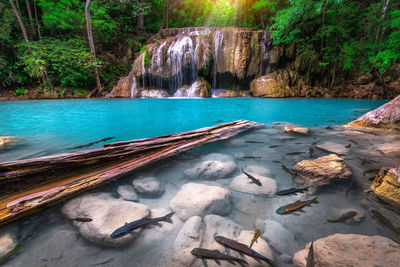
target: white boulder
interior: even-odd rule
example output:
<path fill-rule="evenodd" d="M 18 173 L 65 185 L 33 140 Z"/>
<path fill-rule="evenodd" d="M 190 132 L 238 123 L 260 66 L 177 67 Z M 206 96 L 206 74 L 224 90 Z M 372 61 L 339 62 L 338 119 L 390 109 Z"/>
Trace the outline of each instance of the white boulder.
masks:
<path fill-rule="evenodd" d="M 201 158 L 201 162 L 197 163 L 193 168 L 187 169 L 184 173 L 187 178 L 192 179 L 201 179 L 212 180 L 221 178 L 225 178 L 234 172 L 236 168 L 236 164 L 231 156 L 223 154 L 215 153 L 211 153 Z"/>

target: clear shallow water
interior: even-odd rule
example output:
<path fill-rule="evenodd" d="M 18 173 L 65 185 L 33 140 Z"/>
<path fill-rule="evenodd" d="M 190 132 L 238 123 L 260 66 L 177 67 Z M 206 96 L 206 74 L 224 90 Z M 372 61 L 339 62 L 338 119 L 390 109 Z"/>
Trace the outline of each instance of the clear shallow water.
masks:
<path fill-rule="evenodd" d="M 311 127 L 344 124 L 358 117 L 364 113 L 381 105 L 386 101 L 335 99 L 270 99 L 248 98 L 211 98 L 209 99 L 109 99 L 87 100 L 57 100 L 35 101 L 0 102 L 0 136 L 5 135 L 17 136 L 23 139 L 24 145 L 12 151 L 0 154 L 0 162 L 63 152 L 68 148 L 92 142 L 108 137 L 117 137 L 110 142 L 150 137 L 190 130 L 225 122 L 242 119 L 250 120 L 270 125 L 274 122 L 286 122 Z M 100 143 L 89 148 L 101 147 L 104 143 Z"/>
<path fill-rule="evenodd" d="M 137 101 L 137 105 L 143 105 L 140 110 L 132 100 L 115 100 L 78 101 L 87 104 L 73 108 L 75 101 L 62 101 L 59 108 L 55 101 L 41 101 L 34 104 L 51 105 L 57 110 L 57 118 L 64 117 L 67 122 L 54 121 L 49 129 L 31 122 L 36 128 L 32 132 L 35 139 L 31 139 L 25 130 L 19 129 L 27 142 L 0 154 L 15 158 L 60 151 L 73 145 L 85 144 L 79 137 L 84 136 L 89 142 L 110 136 L 118 136 L 118 140 L 147 137 L 211 125 L 218 120 L 249 119 L 266 123 L 269 127 L 247 132 L 231 139 L 206 145 L 165 161 L 141 173 L 128 176 L 91 192 L 106 192 L 117 198 L 117 188 L 121 185 L 131 185 L 133 179 L 141 175 L 154 176 L 165 185 L 165 193 L 159 198 L 140 197 L 139 202 L 153 209 L 168 208 L 169 202 L 184 184 L 192 182 L 229 188 L 233 179 L 241 173 L 240 169 L 254 165 L 268 169 L 268 176 L 276 181 L 278 190 L 296 186 L 292 176 L 282 169 L 281 164 L 291 168 L 299 161 L 310 158 L 310 148 L 314 148 L 313 159 L 328 154 L 315 148 L 320 142 L 331 141 L 346 145 L 351 144 L 349 151 L 343 158 L 353 173 L 353 179 L 360 185 L 347 193 L 349 183 L 337 184 L 326 187 L 317 193 L 320 203 L 305 208 L 302 214 L 281 216 L 275 213 L 276 209 L 295 201 L 309 199 L 315 196 L 307 193 L 283 197 L 263 197 L 232 191 L 232 212 L 225 217 L 238 224 L 245 230 L 254 231 L 260 221 L 271 220 L 281 223 L 294 237 L 295 241 L 285 253 L 292 257 L 294 252 L 304 248 L 309 241 L 337 233 L 354 233 L 366 235 L 382 235 L 396 240 L 396 235 L 369 214 L 369 207 L 361 204 L 365 197 L 363 190 L 368 188 L 371 182 L 367 179 L 375 174 L 364 172 L 386 166 L 398 166 L 399 154 L 382 154 L 378 149 L 379 145 L 400 141 L 399 135 L 378 135 L 336 128 L 327 129 L 323 127 L 313 128 L 309 136 L 295 136 L 283 134 L 281 125 L 271 126 L 272 122 L 287 121 L 300 125 L 312 126 L 316 123 L 322 126 L 348 122 L 371 108 L 378 106 L 381 102 L 343 100 L 319 100 L 285 99 L 270 100 L 256 99 L 221 99 L 197 100 L 158 99 Z M 9 224 L 19 226 L 18 237 L 28 234 L 34 238 L 4 265 L 9 266 L 149 266 L 180 266 L 170 261 L 175 252 L 173 248 L 176 237 L 183 223 L 175 223 L 163 234 L 156 229 L 144 230 L 137 240 L 121 248 L 109 248 L 92 243 L 80 235 L 76 228 L 61 212 L 62 204 Z M 184 175 L 185 170 L 191 168 L 209 153 L 222 153 L 232 157 L 237 166 L 234 172 L 226 178 L 212 181 L 190 179 Z M 350 221 L 344 224 L 325 224 L 326 220 L 336 218 L 349 209 L 359 211 L 363 216 L 361 222 Z M 18 118 L 23 122 L 32 121 L 29 116 L 40 116 L 40 110 L 33 113 L 21 107 L 28 119 Z M 282 261 L 279 254 L 273 249 L 273 256 L 280 266 L 294 266 L 289 262 Z M 43 146 L 31 145 L 32 140 L 41 141 Z M 192 266 L 202 266 L 201 261 L 195 261 Z M 208 260 L 208 267 L 218 266 L 213 262 Z M 79 118 L 78 113 L 87 114 L 87 118 Z M 135 131 L 142 124 L 145 131 Z M 96 115 L 90 114 L 88 110 L 97 110 Z M 142 112 L 145 106 L 153 112 Z M 27 102 L 15 102 L 16 107 L 19 103 L 29 106 Z M 182 106 L 193 110 L 186 113 Z M 70 119 L 66 111 L 75 114 Z M 6 121 L 9 126 L 13 114 Z M 46 135 L 41 133 L 42 129 L 47 129 Z M 245 158 L 249 156 L 260 157 L 256 159 Z M 304 152 L 294 156 L 293 152 Z M 268 105 L 280 106 L 274 109 Z M 248 143 L 249 140 L 262 143 Z M 42 114 L 52 114 L 44 110 Z M 108 120 L 114 124 L 106 125 Z M 366 163 L 364 159 L 374 160 Z M 99 122 L 93 121 L 98 116 Z M 167 117 L 172 121 L 165 121 Z M 147 123 L 140 122 L 147 119 Z M 57 135 L 59 131 L 64 135 Z"/>

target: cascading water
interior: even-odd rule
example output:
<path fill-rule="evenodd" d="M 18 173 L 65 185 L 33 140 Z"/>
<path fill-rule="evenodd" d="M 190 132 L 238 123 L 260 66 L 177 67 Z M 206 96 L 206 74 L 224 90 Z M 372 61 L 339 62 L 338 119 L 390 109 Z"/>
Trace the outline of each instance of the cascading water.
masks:
<path fill-rule="evenodd" d="M 216 77 L 217 73 L 217 69 L 218 65 L 217 66 L 218 58 L 218 51 L 219 49 L 221 32 L 220 31 L 216 31 L 215 33 L 214 46 L 214 52 L 213 69 L 213 73 L 212 90 L 212 94 L 214 97 L 215 93 L 217 80 Z"/>
<path fill-rule="evenodd" d="M 130 97 L 132 98 L 136 97 L 137 93 L 137 82 L 136 77 L 133 77 L 132 80 L 131 92 L 131 96 Z"/>
<path fill-rule="evenodd" d="M 142 75 L 143 85 L 143 89 L 145 89 L 145 79 L 146 75 L 145 62 L 145 58 L 147 53 L 146 51 L 143 55 L 142 64 Z"/>

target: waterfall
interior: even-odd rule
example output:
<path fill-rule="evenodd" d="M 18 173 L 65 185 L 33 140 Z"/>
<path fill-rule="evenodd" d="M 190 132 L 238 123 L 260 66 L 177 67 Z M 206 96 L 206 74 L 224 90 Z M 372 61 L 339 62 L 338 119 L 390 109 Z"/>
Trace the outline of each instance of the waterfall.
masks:
<path fill-rule="evenodd" d="M 187 97 L 198 97 L 198 95 L 196 93 L 198 83 L 196 80 L 191 86 L 189 90 L 188 88 L 188 92 Z"/>
<path fill-rule="evenodd" d="M 169 81 L 169 89 L 172 95 L 173 93 L 185 84 L 191 84 L 196 79 L 197 75 L 196 64 L 195 51 L 192 39 L 188 36 L 184 36 L 176 40 L 169 48 L 167 54 L 167 64 L 173 76 Z M 189 62 L 191 66 L 190 70 L 185 69 Z"/>
<path fill-rule="evenodd" d="M 212 90 L 212 94 L 213 96 L 216 88 L 216 84 L 217 80 L 216 81 L 217 69 L 218 53 L 220 42 L 220 37 L 221 33 L 220 31 L 216 31 L 215 33 L 214 46 L 214 52 L 213 69 L 213 73 Z"/>
<path fill-rule="evenodd" d="M 136 97 L 137 91 L 137 84 L 136 77 L 133 76 L 132 79 L 132 83 L 131 90 L 130 95 L 131 93 L 130 97 L 132 98 Z"/>
<path fill-rule="evenodd" d="M 145 77 L 146 73 L 145 66 L 145 58 L 147 53 L 146 51 L 143 55 L 142 64 L 142 73 L 143 87 L 143 91 L 145 88 Z"/>

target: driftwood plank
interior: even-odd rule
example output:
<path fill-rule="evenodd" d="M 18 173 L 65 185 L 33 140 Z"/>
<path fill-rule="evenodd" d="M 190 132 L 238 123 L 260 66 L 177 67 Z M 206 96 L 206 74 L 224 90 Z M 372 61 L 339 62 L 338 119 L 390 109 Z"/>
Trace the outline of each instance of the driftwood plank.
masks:
<path fill-rule="evenodd" d="M 106 144 L 103 148 L 67 153 L 24 160 L 0 163 L 0 224 L 14 220 L 22 216 L 36 212 L 42 208 L 79 193 L 105 184 L 111 181 L 150 165 L 160 160 L 164 159 L 210 142 L 227 139 L 239 133 L 252 128 L 261 127 L 260 123 L 241 120 L 191 131 L 144 139 Z"/>

